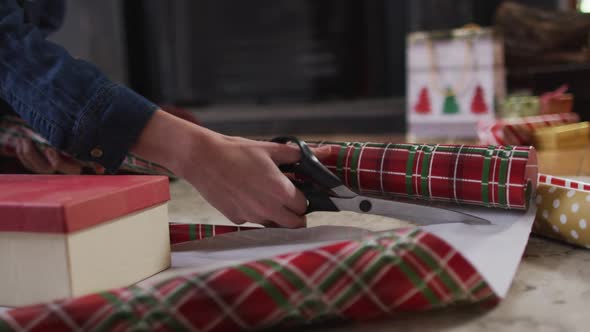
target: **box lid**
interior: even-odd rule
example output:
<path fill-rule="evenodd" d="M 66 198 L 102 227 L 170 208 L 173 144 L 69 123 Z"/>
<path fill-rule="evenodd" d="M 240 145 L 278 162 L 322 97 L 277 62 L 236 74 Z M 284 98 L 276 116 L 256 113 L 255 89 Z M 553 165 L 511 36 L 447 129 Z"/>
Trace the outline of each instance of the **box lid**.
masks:
<path fill-rule="evenodd" d="M 78 231 L 153 206 L 164 203 L 170 199 L 168 178 L 163 176 L 119 176 L 65 175 L 0 175 L 0 231 L 7 232 L 68 233 Z"/>

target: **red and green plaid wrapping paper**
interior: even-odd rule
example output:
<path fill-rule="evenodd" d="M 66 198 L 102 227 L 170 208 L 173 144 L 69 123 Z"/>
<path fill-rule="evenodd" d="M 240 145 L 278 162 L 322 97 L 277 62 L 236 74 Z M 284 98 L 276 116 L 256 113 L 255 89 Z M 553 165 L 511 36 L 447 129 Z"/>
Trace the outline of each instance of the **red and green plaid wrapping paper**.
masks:
<path fill-rule="evenodd" d="M 260 229 L 260 227 L 239 226 L 229 225 L 192 224 L 187 224 L 171 223 L 169 228 L 170 236 L 170 243 L 175 244 L 203 239 L 234 232 Z"/>
<path fill-rule="evenodd" d="M 417 228 L 408 228 L 379 234 L 357 241 L 346 241 L 310 250 L 282 255 L 273 258 L 257 260 L 205 273 L 190 273 L 173 277 L 153 285 L 133 286 L 55 302 L 14 309 L 0 314 L 0 331 L 237 331 L 305 325 L 332 319 L 361 321 L 392 315 L 399 312 L 428 310 L 458 304 L 475 303 L 487 306 L 495 305 L 499 299 L 478 272 L 454 249 L 436 236 Z M 179 235 L 181 231 L 191 232 L 190 226 L 172 225 L 175 240 L 191 238 L 189 234 Z M 200 234 L 216 234 L 215 226 L 209 226 L 209 231 Z"/>
<path fill-rule="evenodd" d="M 537 175 L 536 151 L 533 147 L 511 146 L 480 146 L 462 145 L 371 143 L 331 142 L 321 142 L 317 145 L 332 145 L 331 154 L 320 160 L 347 185 L 360 193 L 385 197 L 393 196 L 438 201 L 450 201 L 460 203 L 510 209 L 526 209 L 531 195 L 536 187 Z"/>

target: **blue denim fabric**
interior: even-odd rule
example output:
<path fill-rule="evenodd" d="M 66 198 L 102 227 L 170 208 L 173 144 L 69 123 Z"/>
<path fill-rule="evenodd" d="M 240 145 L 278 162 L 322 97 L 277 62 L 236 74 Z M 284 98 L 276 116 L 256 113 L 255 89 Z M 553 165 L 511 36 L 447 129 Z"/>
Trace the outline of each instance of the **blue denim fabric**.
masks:
<path fill-rule="evenodd" d="M 21 117 L 56 148 L 67 152 L 81 160 L 94 161 L 102 165 L 111 173 L 115 172 L 157 107 L 152 103 L 125 86 L 111 82 L 94 66 L 84 61 L 75 59 L 63 48 L 45 39 L 46 35 L 59 27 L 64 16 L 65 4 L 60 0 L 0 0 L 0 97 Z"/>

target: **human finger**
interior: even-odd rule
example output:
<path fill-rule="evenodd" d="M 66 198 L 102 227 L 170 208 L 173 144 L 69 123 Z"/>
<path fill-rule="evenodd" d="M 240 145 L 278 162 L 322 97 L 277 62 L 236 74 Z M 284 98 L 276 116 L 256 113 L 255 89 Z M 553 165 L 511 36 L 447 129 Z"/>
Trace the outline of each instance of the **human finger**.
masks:
<path fill-rule="evenodd" d="M 34 145 L 31 140 L 27 139 L 21 139 L 20 142 L 21 153 L 20 157 L 23 162 L 27 168 L 34 172 L 38 173 L 47 174 L 54 173 L 55 171 L 44 155 L 40 153 Z"/>
<path fill-rule="evenodd" d="M 307 199 L 303 193 L 298 189 L 295 186 L 291 181 L 285 178 L 285 182 L 284 186 L 286 186 L 285 192 L 285 196 L 283 197 L 284 201 L 283 205 L 288 209 L 298 215 L 302 215 L 306 213 L 308 203 Z"/>
<path fill-rule="evenodd" d="M 270 220 L 275 223 L 283 227 L 292 228 L 300 228 L 306 226 L 306 217 L 303 215 L 299 215 L 285 207 L 280 207 L 274 211 L 274 213 L 270 216 Z"/>
<path fill-rule="evenodd" d="M 61 157 L 59 155 L 53 148 L 49 148 L 44 151 L 45 156 L 51 165 L 53 169 L 61 173 L 66 174 L 81 174 L 81 166 L 77 163 L 72 161 L 68 161 Z"/>

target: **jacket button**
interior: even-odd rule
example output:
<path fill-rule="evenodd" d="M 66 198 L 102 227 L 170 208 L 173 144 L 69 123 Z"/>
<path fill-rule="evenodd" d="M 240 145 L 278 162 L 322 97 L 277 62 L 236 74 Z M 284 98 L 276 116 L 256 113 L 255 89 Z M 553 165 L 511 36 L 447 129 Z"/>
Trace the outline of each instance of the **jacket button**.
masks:
<path fill-rule="evenodd" d="M 93 148 L 90 153 L 93 158 L 99 158 L 103 156 L 103 152 L 102 149 L 98 148 Z"/>

